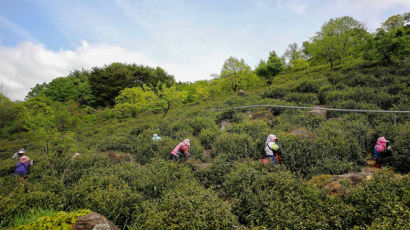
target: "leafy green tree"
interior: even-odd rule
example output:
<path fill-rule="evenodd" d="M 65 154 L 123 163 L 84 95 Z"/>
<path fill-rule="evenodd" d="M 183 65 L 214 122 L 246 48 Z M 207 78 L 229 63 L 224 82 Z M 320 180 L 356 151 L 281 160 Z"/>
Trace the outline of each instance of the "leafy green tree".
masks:
<path fill-rule="evenodd" d="M 151 111 L 158 107 L 159 102 L 159 98 L 151 88 L 145 85 L 141 87 L 126 88 L 121 91 L 119 95 L 115 99 L 116 104 L 113 108 L 120 113 L 120 116 L 126 117 L 131 116 L 135 116 L 145 111 Z"/>
<path fill-rule="evenodd" d="M 410 29 L 409 25 L 404 27 L 399 27 L 395 29 L 392 29 L 386 32 L 386 31 L 380 28 L 374 36 L 374 37 L 369 39 L 367 44 L 367 48 L 364 53 L 364 58 L 368 60 L 372 60 L 384 65 L 391 65 L 396 63 L 401 60 L 410 56 Z"/>
<path fill-rule="evenodd" d="M 64 106 L 53 105 L 48 97 L 40 96 L 29 99 L 23 103 L 23 116 L 24 127 L 28 132 L 29 137 L 40 146 L 42 152 L 46 157 L 48 162 L 51 175 L 57 175 L 54 166 L 55 157 L 58 152 L 62 150 L 67 150 L 72 146 L 73 136 L 71 132 L 63 132 L 65 128 L 64 125 L 70 116 Z"/>
<path fill-rule="evenodd" d="M 292 65 L 293 62 L 297 60 L 302 58 L 303 57 L 303 53 L 302 52 L 298 47 L 297 43 L 295 42 L 290 44 L 289 43 L 288 47 L 283 55 L 283 57 L 287 60 L 289 65 Z"/>
<path fill-rule="evenodd" d="M 247 65 L 243 59 L 239 60 L 233 57 L 229 57 L 224 63 L 222 70 L 221 69 L 220 79 L 231 88 L 234 92 L 238 91 L 241 87 L 242 86 L 245 79 L 247 77 L 251 74 L 251 68 Z"/>
<path fill-rule="evenodd" d="M 391 31 L 404 26 L 409 23 L 410 23 L 410 13 L 405 13 L 400 15 L 401 14 L 394 15 L 390 17 L 383 23 L 382 24 L 382 29 L 386 31 Z"/>
<path fill-rule="evenodd" d="M 284 70 L 284 64 L 283 60 L 276 55 L 275 51 L 271 51 L 267 62 L 261 60 L 258 66 L 255 71 L 257 75 L 261 77 L 266 80 L 268 84 L 272 84 L 274 76 L 275 76 L 280 73 Z"/>
<path fill-rule="evenodd" d="M 131 116 L 135 116 L 145 111 L 150 111 L 163 110 L 163 118 L 170 109 L 177 106 L 182 105 L 188 96 L 188 92 L 180 89 L 175 85 L 168 87 L 164 84 L 159 89 L 157 93 L 150 87 L 145 85 L 142 87 L 127 88 L 121 91 L 119 96 L 115 98 L 116 105 L 115 105 L 114 109 L 120 113 L 120 116 L 126 117 Z"/>
<path fill-rule="evenodd" d="M 364 42 L 364 38 L 367 33 L 362 23 L 348 16 L 332 19 L 331 19 L 322 26 L 321 31 L 317 32 L 315 36 L 311 40 L 310 44 L 304 44 L 308 50 L 307 52 L 312 55 L 312 57 L 318 61 L 324 60 L 330 64 L 331 71 L 333 71 L 335 63 L 345 57 L 350 55 L 355 47 Z"/>
<path fill-rule="evenodd" d="M 168 112 L 170 108 L 176 107 L 182 105 L 188 95 L 189 94 L 185 91 L 179 89 L 174 85 L 170 87 L 165 87 L 167 86 L 163 85 L 158 94 L 159 94 L 160 103 L 159 103 L 163 111 L 163 117 L 165 117 Z"/>
<path fill-rule="evenodd" d="M 149 86 L 156 91 L 160 85 L 165 84 L 170 87 L 175 81 L 172 75 L 168 75 L 161 67 L 153 68 L 141 65 L 130 65 L 118 63 L 114 63 L 110 65 L 102 68 L 94 67 L 90 73 L 89 82 L 93 94 L 96 98 L 96 106 L 109 106 L 114 105 L 115 101 L 114 99 L 119 95 L 120 91 L 126 88 L 138 87 L 142 87 L 144 84 Z"/>
<path fill-rule="evenodd" d="M 1 93 L 0 94 L 0 137 L 5 136 L 7 136 L 14 128 L 15 122 L 19 114 L 19 112 L 18 108 L 16 104 L 10 101 L 10 99 L 5 96 Z"/>
<path fill-rule="evenodd" d="M 61 102 L 66 102 L 70 100 L 73 100 L 83 105 L 93 105 L 95 102 L 95 98 L 91 90 L 90 86 L 88 82 L 88 72 L 84 71 L 80 71 L 76 70 L 66 77 L 61 77 L 53 79 L 52 81 L 48 83 L 38 84 L 34 87 L 31 90 L 25 98 L 28 99 L 36 96 L 43 95 L 54 101 Z"/>

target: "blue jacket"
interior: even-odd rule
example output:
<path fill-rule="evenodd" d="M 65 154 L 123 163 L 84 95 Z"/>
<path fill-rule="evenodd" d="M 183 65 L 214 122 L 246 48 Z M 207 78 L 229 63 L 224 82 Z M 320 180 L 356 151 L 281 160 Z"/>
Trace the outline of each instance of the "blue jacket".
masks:
<path fill-rule="evenodd" d="M 28 173 L 28 171 L 30 164 L 29 162 L 25 162 L 25 163 L 18 162 L 15 169 L 14 174 L 17 174 L 24 175 Z"/>

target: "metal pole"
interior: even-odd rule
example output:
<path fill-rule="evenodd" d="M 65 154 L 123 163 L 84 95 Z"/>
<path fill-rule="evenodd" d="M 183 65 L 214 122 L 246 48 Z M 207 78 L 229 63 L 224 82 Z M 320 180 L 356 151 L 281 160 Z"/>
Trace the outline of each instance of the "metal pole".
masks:
<path fill-rule="evenodd" d="M 394 114 L 394 124 L 396 127 L 396 114 Z"/>

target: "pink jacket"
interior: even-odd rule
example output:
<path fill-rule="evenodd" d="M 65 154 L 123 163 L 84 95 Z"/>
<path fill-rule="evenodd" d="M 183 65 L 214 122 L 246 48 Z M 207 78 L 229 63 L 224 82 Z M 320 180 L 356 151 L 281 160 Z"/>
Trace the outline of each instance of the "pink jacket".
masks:
<path fill-rule="evenodd" d="M 378 139 L 375 148 L 376 146 L 376 151 L 380 153 L 380 152 L 385 150 L 386 148 L 386 142 L 389 142 L 384 138 L 386 137 L 379 137 Z"/>
<path fill-rule="evenodd" d="M 183 151 L 186 154 L 188 154 L 188 149 L 190 146 L 190 141 L 189 139 L 185 139 L 185 140 L 176 146 L 171 153 L 172 154 L 176 156 L 178 155 L 178 152 L 181 147 Z"/>

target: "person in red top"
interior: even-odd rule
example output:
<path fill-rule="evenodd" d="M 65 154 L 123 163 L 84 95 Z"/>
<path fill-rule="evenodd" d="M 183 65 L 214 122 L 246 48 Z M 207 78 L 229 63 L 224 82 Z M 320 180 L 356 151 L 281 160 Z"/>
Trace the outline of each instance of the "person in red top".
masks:
<path fill-rule="evenodd" d="M 185 139 L 185 140 L 177 145 L 173 150 L 170 155 L 170 159 L 173 160 L 179 160 L 179 163 L 181 163 L 183 159 L 184 156 L 188 156 L 189 157 L 191 156 L 188 150 L 190 147 L 190 141 L 189 139 Z"/>

